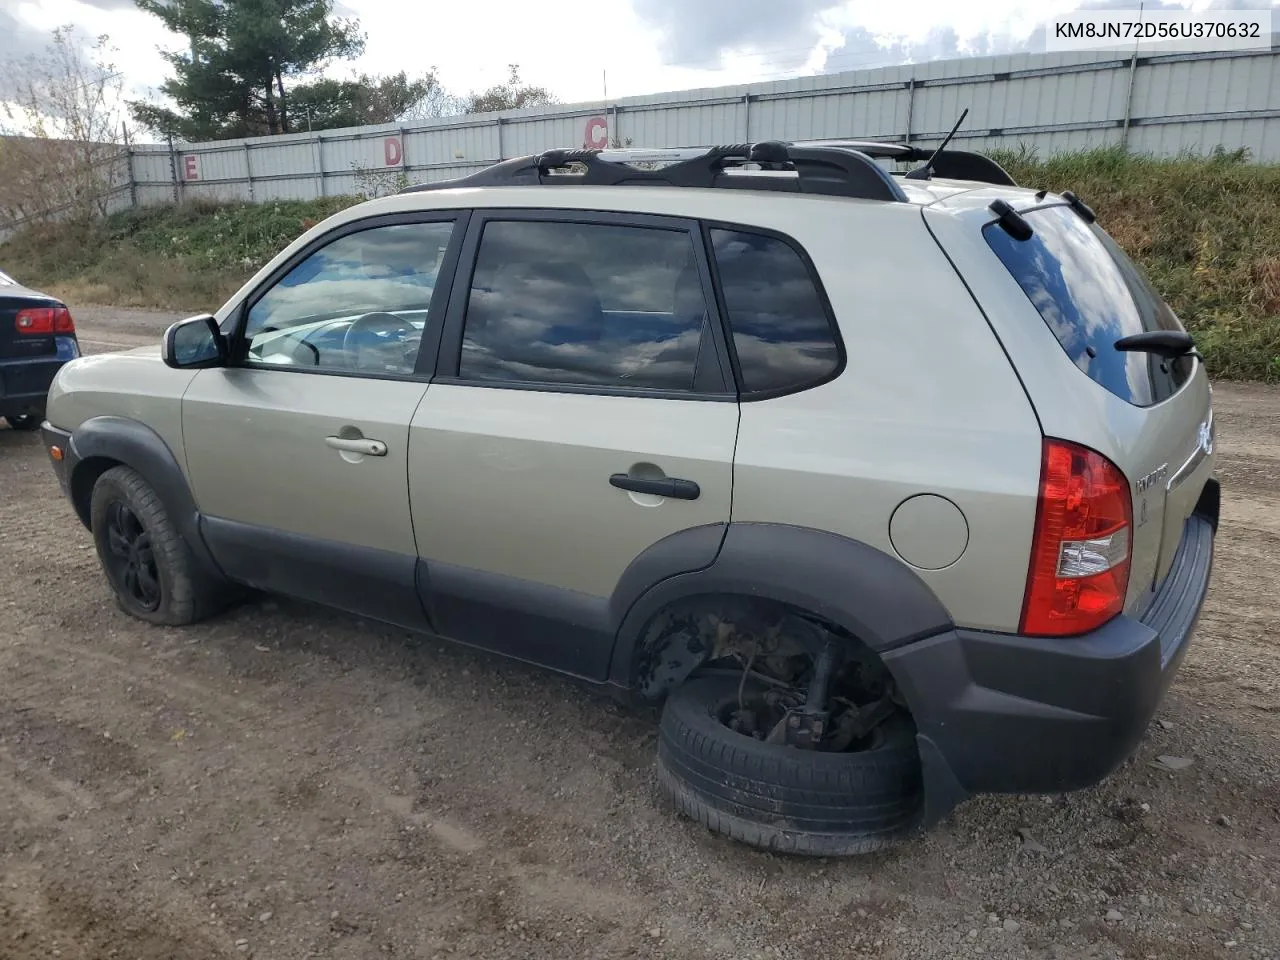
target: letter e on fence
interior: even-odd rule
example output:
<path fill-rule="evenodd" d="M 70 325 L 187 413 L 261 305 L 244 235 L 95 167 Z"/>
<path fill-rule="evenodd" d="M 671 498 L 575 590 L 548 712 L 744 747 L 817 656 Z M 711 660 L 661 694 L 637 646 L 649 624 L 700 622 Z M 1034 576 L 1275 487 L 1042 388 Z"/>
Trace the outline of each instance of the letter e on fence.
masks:
<path fill-rule="evenodd" d="M 187 181 L 195 181 L 200 179 L 200 157 L 196 154 L 188 154 L 183 156 L 183 162 L 182 166 L 183 174 L 183 179 Z"/>
<path fill-rule="evenodd" d="M 399 166 L 403 158 L 403 153 L 401 139 L 397 136 L 384 138 L 384 166 L 389 167 Z"/>
<path fill-rule="evenodd" d="M 584 134 L 584 146 L 591 149 L 605 149 L 608 145 L 608 127 L 606 118 L 602 116 L 593 116 L 587 121 Z"/>

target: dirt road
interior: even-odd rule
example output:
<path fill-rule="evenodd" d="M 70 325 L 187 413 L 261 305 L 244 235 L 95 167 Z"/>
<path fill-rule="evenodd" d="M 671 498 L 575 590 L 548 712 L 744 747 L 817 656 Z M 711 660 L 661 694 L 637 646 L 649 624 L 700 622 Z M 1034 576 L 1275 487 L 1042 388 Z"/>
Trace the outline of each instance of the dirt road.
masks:
<path fill-rule="evenodd" d="M 948 823 L 886 855 L 819 863 L 760 854 L 712 836 L 670 813 L 655 794 L 653 717 L 629 713 L 549 675 L 291 601 L 260 601 L 188 630 L 149 629 L 117 612 L 86 534 L 59 495 L 37 438 L 0 429 L 0 956 L 3 960 L 329 957 L 640 958 L 1219 958 L 1280 958 L 1280 390 L 1222 385 L 1216 392 L 1225 504 L 1213 587 L 1194 648 L 1137 757 L 1097 789 L 1058 798 L 985 798 L 965 804 Z M 80 310 L 76 313 L 88 348 L 100 350 L 154 339 L 166 317 Z M 1159 754 L 1194 760 L 1178 773 L 1152 768 Z"/>

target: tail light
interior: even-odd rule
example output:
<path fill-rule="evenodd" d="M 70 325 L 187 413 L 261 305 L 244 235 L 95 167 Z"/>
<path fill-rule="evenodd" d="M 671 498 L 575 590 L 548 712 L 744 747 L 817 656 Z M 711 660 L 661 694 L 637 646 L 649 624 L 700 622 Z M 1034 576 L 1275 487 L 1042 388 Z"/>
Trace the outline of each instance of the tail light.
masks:
<path fill-rule="evenodd" d="M 1132 507 L 1127 479 L 1111 461 L 1090 449 L 1064 441 L 1045 438 L 1038 505 L 1027 587 L 1021 623 L 1022 634 L 1044 636 L 1070 636 L 1097 628 L 1122 610 L 1128 584 L 1131 557 Z"/>
<path fill-rule="evenodd" d="M 15 318 L 16 333 L 26 335 L 75 335 L 75 326 L 69 310 L 64 306 L 28 308 L 19 311 Z"/>

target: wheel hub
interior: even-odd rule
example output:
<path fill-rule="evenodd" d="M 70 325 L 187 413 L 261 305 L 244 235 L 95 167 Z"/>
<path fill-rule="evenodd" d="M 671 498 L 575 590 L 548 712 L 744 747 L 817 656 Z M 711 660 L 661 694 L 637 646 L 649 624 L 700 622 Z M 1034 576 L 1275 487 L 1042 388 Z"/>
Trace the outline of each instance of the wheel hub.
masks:
<path fill-rule="evenodd" d="M 160 579 L 149 533 L 127 503 L 117 502 L 111 506 L 107 527 L 107 565 L 118 588 L 131 602 L 148 611 L 158 609 L 161 600 Z"/>
<path fill-rule="evenodd" d="M 842 752 L 875 748 L 880 726 L 892 718 L 898 709 L 891 684 L 865 681 L 858 670 L 842 671 L 849 659 L 839 644 L 828 636 L 815 654 L 807 679 L 796 677 L 787 680 L 753 671 L 754 657 L 746 661 L 735 702 L 724 704 L 717 719 L 734 732 L 753 739 L 807 751 Z"/>

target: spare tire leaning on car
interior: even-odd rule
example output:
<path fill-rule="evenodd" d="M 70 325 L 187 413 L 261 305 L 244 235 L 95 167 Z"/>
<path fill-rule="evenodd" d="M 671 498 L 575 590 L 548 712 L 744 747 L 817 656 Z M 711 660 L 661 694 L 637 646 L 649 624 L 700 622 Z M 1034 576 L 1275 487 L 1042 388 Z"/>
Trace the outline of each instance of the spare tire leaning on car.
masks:
<path fill-rule="evenodd" d="M 816 856 L 833 856 L 867 853 L 887 847 L 913 828 L 920 818 L 922 793 L 920 767 L 914 728 L 907 714 L 898 714 L 878 727 L 861 749 L 842 752 L 801 749 L 783 744 L 765 742 L 732 730 L 722 719 L 745 693 L 760 692 L 751 680 L 743 687 L 740 677 L 718 673 L 695 677 L 670 693 L 662 712 L 658 753 L 659 786 L 679 811 L 710 829 L 743 843 L 775 851 Z"/>

